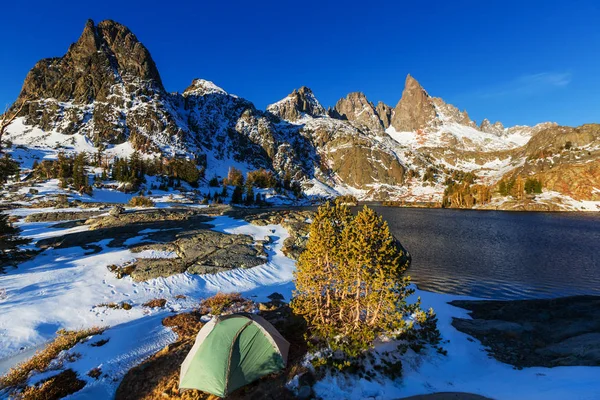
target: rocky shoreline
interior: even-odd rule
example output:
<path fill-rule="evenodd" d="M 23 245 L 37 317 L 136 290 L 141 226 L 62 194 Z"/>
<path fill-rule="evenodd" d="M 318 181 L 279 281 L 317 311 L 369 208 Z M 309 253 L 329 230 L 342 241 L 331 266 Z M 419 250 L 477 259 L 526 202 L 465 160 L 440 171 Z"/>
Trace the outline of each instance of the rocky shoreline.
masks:
<path fill-rule="evenodd" d="M 471 319 L 453 318 L 452 325 L 458 330 L 472 336 L 481 341 L 491 355 L 498 360 L 518 368 L 531 367 L 583 366 L 600 366 L 600 296 L 574 296 L 549 299 L 503 301 L 472 301 L 458 300 L 448 303 L 454 306 L 470 310 Z"/>

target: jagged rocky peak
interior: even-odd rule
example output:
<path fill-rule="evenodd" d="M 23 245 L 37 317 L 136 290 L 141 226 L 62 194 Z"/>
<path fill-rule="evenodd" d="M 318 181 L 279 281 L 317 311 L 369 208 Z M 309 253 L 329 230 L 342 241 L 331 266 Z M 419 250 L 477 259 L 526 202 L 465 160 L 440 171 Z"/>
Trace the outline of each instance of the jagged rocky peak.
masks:
<path fill-rule="evenodd" d="M 25 99 L 29 100 L 21 112 L 26 124 L 37 126 L 46 131 L 54 130 L 66 134 L 82 133 L 95 143 L 119 144 L 129 140 L 135 148 L 144 151 L 158 151 L 157 143 L 165 144 L 181 139 L 182 131 L 176 124 L 167 104 L 171 99 L 164 89 L 158 70 L 148 50 L 127 27 L 110 20 L 103 21 L 96 25 L 92 20 L 88 20 L 79 39 L 71 45 L 64 56 L 40 60 L 28 74 L 23 85 L 19 100 Z"/>
<path fill-rule="evenodd" d="M 503 124 L 499 121 L 498 121 L 493 124 L 486 118 L 480 123 L 479 129 L 483 132 L 494 134 L 499 136 L 503 134 L 505 129 L 504 128 Z"/>
<path fill-rule="evenodd" d="M 127 27 L 110 20 L 102 21 L 96 26 L 92 20 L 88 20 L 78 41 L 72 44 L 63 57 L 44 59 L 38 62 L 26 77 L 20 96 L 37 99 L 51 98 L 61 101 L 71 101 L 82 104 L 99 100 L 104 101 L 113 92 L 112 86 L 116 84 L 143 86 L 145 91 L 154 89 L 162 91 L 164 90 L 158 70 L 149 52 Z M 133 87 L 126 87 L 127 91 L 133 91 Z"/>
<path fill-rule="evenodd" d="M 391 124 L 396 131 L 414 131 L 428 127 L 431 121 L 436 118 L 436 109 L 432 99 L 417 81 L 410 74 L 406 76 L 405 86 L 401 98 L 396 106 L 391 120 Z"/>
<path fill-rule="evenodd" d="M 374 105 L 370 102 L 362 92 L 354 92 L 349 94 L 344 98 L 340 99 L 336 104 L 331 114 L 337 118 L 348 120 L 356 124 L 365 126 L 370 130 L 375 131 L 379 131 L 383 129 L 384 125 L 380 118 Z"/>
<path fill-rule="evenodd" d="M 216 94 L 227 95 L 228 93 L 223 89 L 212 82 L 207 80 L 197 78 L 192 81 L 190 87 L 186 88 L 182 95 L 187 96 L 192 95 L 203 96 L 209 94 Z"/>
<path fill-rule="evenodd" d="M 319 102 L 310 88 L 303 86 L 299 89 L 294 91 L 285 98 L 268 106 L 267 111 L 287 121 L 296 121 L 306 116 L 313 117 L 319 117 L 328 116 L 327 112 Z"/>
<path fill-rule="evenodd" d="M 393 113 L 393 108 L 386 104 L 380 101 L 377 105 L 376 110 L 384 129 L 386 129 L 391 125 L 391 121 Z"/>

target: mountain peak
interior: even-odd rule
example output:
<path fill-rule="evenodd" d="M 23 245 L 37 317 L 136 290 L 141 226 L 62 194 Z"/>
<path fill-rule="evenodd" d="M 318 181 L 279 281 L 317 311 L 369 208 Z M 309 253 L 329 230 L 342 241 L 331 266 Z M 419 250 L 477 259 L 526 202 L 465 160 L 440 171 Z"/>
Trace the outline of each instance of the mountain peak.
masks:
<path fill-rule="evenodd" d="M 396 131 L 414 131 L 425 128 L 432 119 L 436 118 L 436 111 L 432 99 L 415 78 L 408 74 L 405 81 L 405 86 L 400 100 L 396 106 L 392 118 L 391 123 Z"/>
<path fill-rule="evenodd" d="M 285 98 L 277 102 L 267 106 L 267 111 L 285 120 L 291 121 L 295 121 L 307 116 L 312 117 L 320 117 L 327 116 L 327 112 L 316 98 L 312 90 L 305 86 L 301 86 L 299 89 L 295 90 Z"/>
<path fill-rule="evenodd" d="M 369 101 L 364 93 L 360 92 L 353 92 L 348 94 L 345 98 L 340 99 L 336 104 L 331 114 L 337 118 L 347 120 L 357 124 L 366 126 L 369 129 L 375 131 L 381 131 L 385 125 L 378 113 L 378 112 L 374 105 Z"/>
<path fill-rule="evenodd" d="M 227 95 L 228 93 L 223 89 L 212 82 L 204 79 L 197 78 L 192 81 L 190 86 L 182 93 L 186 96 L 189 95 L 196 95 L 203 96 L 209 94 L 218 94 Z"/>
<path fill-rule="evenodd" d="M 90 18 L 86 23 L 82 33 L 78 40 L 70 46 L 66 54 L 62 57 L 45 59 L 38 62 L 26 77 L 20 96 L 38 99 L 51 98 L 61 101 L 71 101 L 82 104 L 100 100 L 104 101 L 112 92 L 113 85 L 131 84 L 138 86 L 143 85 L 146 90 L 164 91 L 161 79 L 156 66 L 149 52 L 130 30 L 125 26 L 110 20 L 103 21 L 96 25 Z"/>

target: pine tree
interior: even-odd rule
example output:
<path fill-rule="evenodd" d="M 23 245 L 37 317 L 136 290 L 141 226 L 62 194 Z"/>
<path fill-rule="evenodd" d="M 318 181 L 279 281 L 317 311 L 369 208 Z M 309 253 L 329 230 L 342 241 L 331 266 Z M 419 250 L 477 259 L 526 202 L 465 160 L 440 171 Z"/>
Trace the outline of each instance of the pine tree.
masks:
<path fill-rule="evenodd" d="M 11 224 L 9 220 L 9 214 L 0 214 L 0 272 L 2 272 L 2 266 L 14 262 L 18 257 L 19 253 L 21 253 L 19 246 L 29 243 L 30 239 L 18 237 L 19 229 Z"/>
<path fill-rule="evenodd" d="M 378 336 L 395 332 L 405 326 L 404 319 L 418 309 L 418 305 L 408 305 L 404 299 L 413 292 L 408 287 L 411 278 L 404 275 L 410 260 L 390 231 L 386 222 L 372 210 L 366 207 L 353 218 L 348 208 L 338 202 L 333 207 L 328 203 L 319 208 L 313 220 L 306 249 L 299 258 L 295 275 L 296 291 L 291 305 L 294 312 L 304 316 L 308 323 L 312 343 L 343 353 L 348 359 L 355 359 L 365 350 L 371 347 Z"/>
<path fill-rule="evenodd" d="M 233 192 L 232 195 L 231 202 L 235 204 L 241 204 L 243 201 L 243 190 L 242 186 L 239 185 L 235 187 Z"/>
<path fill-rule="evenodd" d="M 339 297 L 333 282 L 339 275 L 337 267 L 340 263 L 341 236 L 342 232 L 351 221 L 352 216 L 348 208 L 338 204 L 332 205 L 328 202 L 317 210 L 310 228 L 309 238 L 305 250 L 299 257 L 295 274 L 295 284 L 296 288 L 291 306 L 295 313 L 303 315 L 309 323 L 311 331 L 317 338 L 327 341 L 335 332 L 337 324 L 332 320 L 336 311 L 334 307 Z"/>
<path fill-rule="evenodd" d="M 254 191 L 252 186 L 251 185 L 247 185 L 246 192 L 246 198 L 245 203 L 246 205 L 250 205 L 254 203 Z"/>
<path fill-rule="evenodd" d="M 4 153 L 4 157 L 0 158 L 0 182 L 5 183 L 9 177 L 17 174 L 19 169 L 19 164 L 13 160 L 9 153 Z"/>

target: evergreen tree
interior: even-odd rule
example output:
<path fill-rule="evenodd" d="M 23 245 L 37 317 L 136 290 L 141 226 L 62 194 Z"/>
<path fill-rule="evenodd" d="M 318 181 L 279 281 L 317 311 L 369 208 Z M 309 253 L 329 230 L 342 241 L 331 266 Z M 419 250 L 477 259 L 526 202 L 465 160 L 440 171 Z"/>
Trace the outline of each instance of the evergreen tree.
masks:
<path fill-rule="evenodd" d="M 403 275 L 409 264 L 409 259 L 389 230 L 386 222 L 372 210 L 366 207 L 353 218 L 348 208 L 339 202 L 332 207 L 329 203 L 320 207 L 313 220 L 306 249 L 299 258 L 295 275 L 296 290 L 291 304 L 293 311 L 304 316 L 309 326 L 310 342 L 340 352 L 350 359 L 354 359 L 371 346 L 379 336 L 393 333 L 405 326 L 404 319 L 418 309 L 419 305 L 408 305 L 404 299 L 413 292 L 407 287 L 411 278 Z"/>
<path fill-rule="evenodd" d="M 248 205 L 250 205 L 254 203 L 254 191 L 252 186 L 251 185 L 247 185 L 246 194 L 245 204 Z"/>
<path fill-rule="evenodd" d="M 221 195 L 222 198 L 227 198 L 228 196 L 228 188 L 226 184 L 224 183 L 222 188 Z"/>
<path fill-rule="evenodd" d="M 29 243 L 31 239 L 22 238 L 18 236 L 19 230 L 10 223 L 8 214 L 0 214 L 0 272 L 2 272 L 2 267 L 13 262 L 18 259 L 19 254 L 23 252 L 19 248 L 19 246 Z"/>
<path fill-rule="evenodd" d="M 503 179 L 499 184 L 499 192 L 502 196 L 506 196 L 508 193 L 506 182 Z"/>
<path fill-rule="evenodd" d="M 243 201 L 243 189 L 241 185 L 239 185 L 235 187 L 233 192 L 232 195 L 231 202 L 235 204 L 241 204 Z"/>
<path fill-rule="evenodd" d="M 230 167 L 228 172 L 227 183 L 229 185 L 237 186 L 241 186 L 244 184 L 244 180 L 242 172 L 234 167 Z"/>
<path fill-rule="evenodd" d="M 12 158 L 9 153 L 5 153 L 3 157 L 0 160 L 0 182 L 4 183 L 7 182 L 9 177 L 17 174 L 19 170 L 19 164 L 15 161 Z"/>

